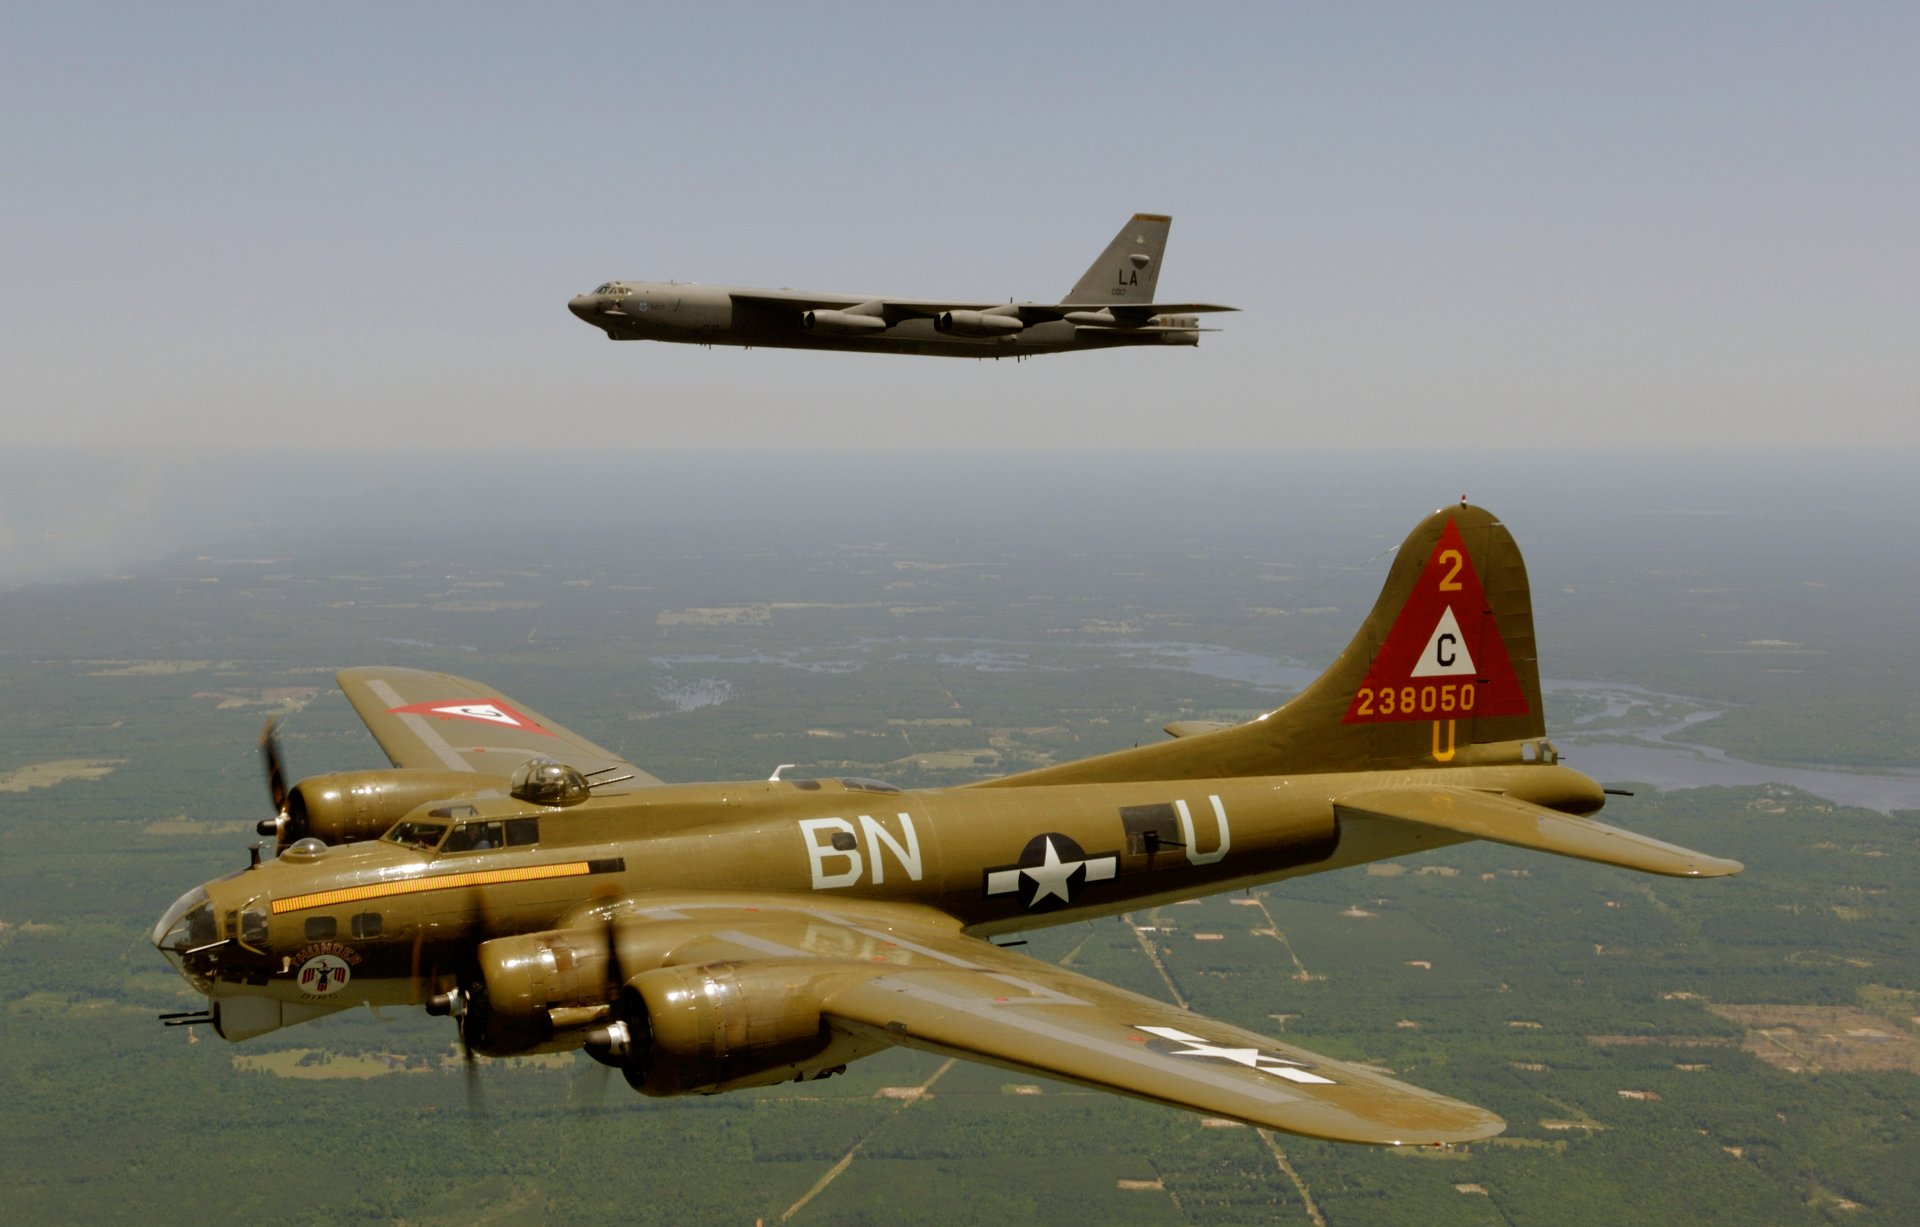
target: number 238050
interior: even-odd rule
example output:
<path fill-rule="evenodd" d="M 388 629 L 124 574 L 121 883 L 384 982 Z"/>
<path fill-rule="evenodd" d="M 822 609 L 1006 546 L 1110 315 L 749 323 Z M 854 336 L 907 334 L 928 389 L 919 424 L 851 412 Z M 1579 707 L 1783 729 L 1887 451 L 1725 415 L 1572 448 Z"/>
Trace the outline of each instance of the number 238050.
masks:
<path fill-rule="evenodd" d="M 1477 690 L 1472 682 L 1393 687 L 1363 687 L 1357 692 L 1356 717 L 1455 715 L 1472 711 Z"/>

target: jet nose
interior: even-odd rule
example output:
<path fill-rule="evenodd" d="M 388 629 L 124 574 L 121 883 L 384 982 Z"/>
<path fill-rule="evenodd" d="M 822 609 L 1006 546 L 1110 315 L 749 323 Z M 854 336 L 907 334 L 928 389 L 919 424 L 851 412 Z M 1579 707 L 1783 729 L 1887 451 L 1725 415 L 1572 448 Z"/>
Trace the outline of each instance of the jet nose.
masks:
<path fill-rule="evenodd" d="M 593 317 L 598 311 L 601 299 L 598 294 L 589 293 L 577 295 L 571 299 L 568 305 L 571 312 L 583 320 L 593 323 Z"/>

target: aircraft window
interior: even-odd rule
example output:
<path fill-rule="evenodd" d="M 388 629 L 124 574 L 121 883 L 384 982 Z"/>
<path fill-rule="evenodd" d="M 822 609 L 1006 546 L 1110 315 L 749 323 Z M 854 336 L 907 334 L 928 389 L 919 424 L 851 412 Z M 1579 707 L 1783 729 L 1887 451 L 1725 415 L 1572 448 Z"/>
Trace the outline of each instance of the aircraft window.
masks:
<path fill-rule="evenodd" d="M 382 840 L 429 850 L 438 846 L 448 829 L 447 824 L 415 821 L 399 822 L 384 835 Z"/>
<path fill-rule="evenodd" d="M 355 938 L 373 938 L 381 935 L 383 927 L 381 914 L 374 912 L 365 912 L 353 915 L 350 922 L 350 931 Z"/>
<path fill-rule="evenodd" d="M 240 939 L 242 943 L 252 946 L 264 946 L 268 939 L 267 911 L 263 908 L 248 907 L 242 910 L 240 917 Z"/>
<path fill-rule="evenodd" d="M 498 821 L 468 822 L 457 824 L 443 846 L 442 852 L 459 852 L 496 849 L 505 846 L 503 823 Z"/>
<path fill-rule="evenodd" d="M 539 842 L 539 822 L 537 818 L 508 819 L 505 823 L 506 842 L 508 846 L 519 846 L 535 844 Z"/>
<path fill-rule="evenodd" d="M 1180 842 L 1174 806 L 1165 803 L 1119 807 L 1126 837 L 1128 854 L 1152 856 L 1167 848 L 1181 848 L 1186 846 Z"/>
<path fill-rule="evenodd" d="M 306 919 L 304 927 L 304 936 L 307 942 L 334 938 L 337 931 L 337 919 L 332 916 L 314 916 Z"/>
<path fill-rule="evenodd" d="M 208 945 L 217 940 L 215 917 L 206 890 L 196 887 L 176 901 L 161 918 L 154 931 L 154 943 L 168 949 L 180 951 Z"/>
<path fill-rule="evenodd" d="M 897 794 L 903 791 L 900 787 L 883 781 L 859 777 L 846 777 L 839 781 L 848 790 L 892 794 Z"/>

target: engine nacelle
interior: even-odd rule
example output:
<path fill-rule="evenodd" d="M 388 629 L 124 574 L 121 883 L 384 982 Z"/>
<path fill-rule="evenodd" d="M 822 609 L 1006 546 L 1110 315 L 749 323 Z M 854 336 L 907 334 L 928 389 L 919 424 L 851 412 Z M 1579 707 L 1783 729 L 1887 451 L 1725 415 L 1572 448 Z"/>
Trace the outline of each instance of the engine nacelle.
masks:
<path fill-rule="evenodd" d="M 376 838 L 407 814 L 422 805 L 491 788 L 506 789 L 506 778 L 426 769 L 396 769 L 384 771 L 349 772 L 312 777 L 302 780 L 288 793 L 286 822 L 278 827 L 277 844 L 282 849 L 303 838 L 315 836 L 331 846 Z"/>
<path fill-rule="evenodd" d="M 802 326 L 806 331 L 823 335 L 851 336 L 868 335 L 885 330 L 889 326 L 882 317 L 840 311 L 824 310 L 810 310 L 802 314 Z"/>
<path fill-rule="evenodd" d="M 623 1068 L 632 1087 L 653 1096 L 705 1093 L 770 1084 L 816 1075 L 835 1037 L 822 1018 L 814 980 L 823 973 L 819 964 L 725 963 L 664 967 L 637 975 L 627 987 L 621 1012 L 644 1030 Z"/>
<path fill-rule="evenodd" d="M 469 1005 L 469 1042 L 484 1055 L 497 1056 L 579 1047 L 585 1028 L 610 1019 L 608 953 L 604 933 L 583 930 L 545 932 L 493 939 L 479 946 L 480 991 Z"/>
<path fill-rule="evenodd" d="M 967 310 L 953 310 L 939 314 L 934 320 L 936 331 L 964 337 L 989 337 L 1006 335 L 1022 331 L 1027 325 L 1015 315 Z"/>
<path fill-rule="evenodd" d="M 1123 323 L 1110 311 L 1105 309 L 1096 311 L 1076 311 L 1066 313 L 1062 318 L 1067 322 L 1080 327 L 1120 327 Z"/>

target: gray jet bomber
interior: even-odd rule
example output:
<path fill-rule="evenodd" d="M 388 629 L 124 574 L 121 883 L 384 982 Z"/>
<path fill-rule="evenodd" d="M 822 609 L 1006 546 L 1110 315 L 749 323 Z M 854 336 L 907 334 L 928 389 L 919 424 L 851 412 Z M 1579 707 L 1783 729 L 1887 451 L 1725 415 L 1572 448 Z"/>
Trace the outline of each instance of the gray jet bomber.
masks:
<path fill-rule="evenodd" d="M 1238 309 L 1206 303 L 1157 303 L 1153 298 L 1171 221 L 1170 215 L 1135 213 L 1061 303 L 963 302 L 676 283 L 612 281 L 570 300 L 570 311 L 614 340 L 649 340 L 700 344 L 859 351 L 973 358 L 1003 358 L 1130 345 L 1197 345 L 1201 331 L 1198 314 Z"/>

